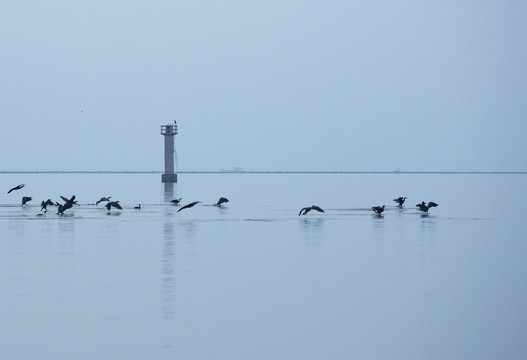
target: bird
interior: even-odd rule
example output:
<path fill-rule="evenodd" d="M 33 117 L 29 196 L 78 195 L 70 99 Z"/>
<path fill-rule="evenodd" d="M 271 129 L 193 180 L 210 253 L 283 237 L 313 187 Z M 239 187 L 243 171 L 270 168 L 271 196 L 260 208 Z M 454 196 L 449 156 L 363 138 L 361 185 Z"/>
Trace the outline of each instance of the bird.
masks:
<path fill-rule="evenodd" d="M 306 215 L 309 211 L 314 210 L 324 213 L 324 210 L 319 207 L 320 206 L 313 205 L 310 207 L 305 207 L 300 210 L 299 215 Z"/>
<path fill-rule="evenodd" d="M 69 199 L 68 199 L 62 196 L 59 196 L 66 202 L 63 204 L 59 204 L 57 213 L 62 215 L 66 210 L 71 208 L 73 205 L 73 204 L 77 203 L 75 199 L 75 195 L 74 195 Z"/>
<path fill-rule="evenodd" d="M 61 195 L 60 194 L 60 198 L 67 203 L 70 202 L 71 202 L 71 205 L 78 205 L 78 203 L 75 199 L 75 196 L 72 196 L 72 198 L 68 199 L 65 197 Z"/>
<path fill-rule="evenodd" d="M 402 207 L 406 199 L 406 197 L 399 197 L 395 199 L 392 200 L 395 201 L 398 205 L 400 207 Z"/>
<path fill-rule="evenodd" d="M 10 189 L 7 193 L 8 194 L 13 191 L 16 190 L 22 189 L 25 185 L 26 184 L 22 184 L 18 185 Z"/>
<path fill-rule="evenodd" d="M 179 199 L 174 199 L 169 202 L 176 204 L 174 205 L 178 205 L 180 202 L 182 198 L 177 198 Z"/>
<path fill-rule="evenodd" d="M 375 206 L 371 208 L 377 215 L 381 215 L 385 208 L 385 205 L 381 206 Z"/>
<path fill-rule="evenodd" d="M 41 211 L 45 210 L 44 211 L 46 212 L 47 210 L 47 206 L 49 205 L 54 206 L 55 204 L 49 199 L 45 200 L 47 201 L 42 201 L 41 204 Z"/>
<path fill-rule="evenodd" d="M 96 202 L 96 206 L 98 206 L 99 203 L 105 201 L 110 201 L 111 197 L 111 196 L 109 197 L 102 197 Z"/>
<path fill-rule="evenodd" d="M 420 204 L 416 204 L 420 211 L 426 212 L 428 214 L 429 209 L 433 207 L 437 207 L 438 205 L 438 204 L 434 202 L 429 202 L 427 205 L 423 200 Z"/>
<path fill-rule="evenodd" d="M 190 208 L 194 206 L 199 203 L 201 203 L 201 201 L 195 201 L 193 202 L 188 204 L 180 208 L 177 212 L 178 212 L 184 209 Z"/>
<path fill-rule="evenodd" d="M 218 201 L 215 205 L 218 205 L 216 206 L 221 207 L 222 204 L 230 201 L 228 199 L 224 197 L 220 197 Z"/>
<path fill-rule="evenodd" d="M 138 205 L 134 207 L 134 209 L 141 210 L 141 204 L 138 204 Z"/>
<path fill-rule="evenodd" d="M 114 207 L 118 209 L 122 210 L 122 208 L 119 204 L 119 201 L 111 201 L 106 204 L 107 211 L 108 210 L 109 212 L 111 208 Z"/>
<path fill-rule="evenodd" d="M 31 201 L 32 199 L 32 198 L 27 196 L 23 196 L 22 201 L 21 207 L 22 206 L 23 206 L 27 204 L 27 202 Z"/>

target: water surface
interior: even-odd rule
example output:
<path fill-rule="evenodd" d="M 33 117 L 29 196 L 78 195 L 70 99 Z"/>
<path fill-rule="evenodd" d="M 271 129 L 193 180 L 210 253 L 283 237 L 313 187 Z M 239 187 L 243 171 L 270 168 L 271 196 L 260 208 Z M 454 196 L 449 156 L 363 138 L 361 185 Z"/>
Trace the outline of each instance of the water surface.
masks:
<path fill-rule="evenodd" d="M 174 188 L 162 185 L 158 174 L 1 174 L 0 179 L 0 241 L 0 359 L 292 359 L 526 359 L 527 316 L 524 309 L 527 299 L 524 276 L 527 272 L 525 235 L 527 227 L 520 205 L 526 202 L 525 175 L 313 174 L 182 174 Z M 52 206 L 46 215 L 38 217 L 41 200 L 76 194 L 79 203 L 60 217 Z M 109 211 L 93 204 L 102 196 L 109 196 L 123 204 L 123 211 Z M 424 217 L 413 205 L 424 200 L 440 203 Z M 183 203 L 202 201 L 199 205 L 181 212 L 167 201 L 180 197 Z M 326 211 L 299 217 L 300 208 L 314 204 Z M 387 205 L 382 217 L 374 216 L 370 206 Z M 223 208 L 212 206 L 221 195 L 231 199 Z M 391 200 L 399 196 L 409 197 L 401 210 Z M 30 206 L 20 207 L 21 196 L 33 196 Z M 7 195 L 7 189 L 24 182 L 26 187 Z"/>

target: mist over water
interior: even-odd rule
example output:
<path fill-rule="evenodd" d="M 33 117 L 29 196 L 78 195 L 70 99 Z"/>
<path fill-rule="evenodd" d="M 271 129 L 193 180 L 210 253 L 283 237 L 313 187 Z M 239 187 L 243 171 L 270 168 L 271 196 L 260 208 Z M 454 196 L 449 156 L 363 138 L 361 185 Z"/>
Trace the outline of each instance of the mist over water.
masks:
<path fill-rule="evenodd" d="M 0 183 L 0 233 L 0 359 L 147 359 L 268 359 L 272 358 L 333 359 L 460 359 L 491 358 L 522 359 L 527 356 L 527 316 L 523 308 L 527 298 L 524 284 L 527 224 L 519 206 L 526 202 L 525 175 L 313 174 L 182 174 L 174 187 L 161 184 L 159 174 L 1 174 Z M 38 216 L 42 199 L 60 200 L 59 195 L 76 197 L 80 203 L 59 216 L 54 206 L 43 216 Z M 93 205 L 101 196 L 110 196 L 124 207 L 121 211 Z M 424 217 L 414 205 L 424 200 L 440 204 Z M 168 201 L 181 197 L 183 205 L 195 201 L 203 202 L 181 212 Z M 298 217 L 299 209 L 313 205 L 321 206 L 326 213 L 311 212 Z M 403 209 L 397 208 L 392 198 L 408 196 Z M 382 217 L 374 215 L 371 206 L 387 205 Z M 222 209 L 213 205 L 222 195 L 230 200 Z M 24 182 L 27 186 L 6 196 L 7 189 Z M 21 196 L 33 196 L 29 206 L 20 207 Z"/>

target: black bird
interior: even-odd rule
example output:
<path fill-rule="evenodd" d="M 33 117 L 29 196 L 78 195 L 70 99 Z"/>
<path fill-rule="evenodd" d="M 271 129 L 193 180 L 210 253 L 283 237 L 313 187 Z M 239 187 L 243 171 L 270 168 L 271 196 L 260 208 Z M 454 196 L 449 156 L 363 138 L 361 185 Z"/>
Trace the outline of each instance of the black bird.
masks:
<path fill-rule="evenodd" d="M 41 204 L 41 211 L 47 211 L 47 206 L 49 205 L 54 206 L 55 204 L 49 199 L 45 200 L 47 201 L 42 201 Z"/>
<path fill-rule="evenodd" d="M 395 201 L 398 205 L 400 207 L 402 207 L 406 199 L 406 197 L 399 197 L 395 199 L 392 200 Z"/>
<path fill-rule="evenodd" d="M 141 210 L 141 204 L 138 204 L 138 205 L 134 207 L 134 209 Z"/>
<path fill-rule="evenodd" d="M 69 199 L 68 199 L 62 196 L 59 196 L 66 202 L 62 205 L 63 204 L 59 204 L 58 209 L 58 214 L 63 214 L 66 210 L 71 208 L 74 205 L 72 204 L 76 204 L 77 202 L 75 199 L 75 195 L 74 195 Z"/>
<path fill-rule="evenodd" d="M 309 211 L 314 210 L 324 213 L 324 210 L 319 207 L 315 205 L 310 206 L 312 207 L 305 207 L 300 210 L 299 215 L 306 215 Z"/>
<path fill-rule="evenodd" d="M 381 215 L 385 208 L 385 205 L 381 206 L 376 206 L 372 207 L 372 209 L 377 215 Z"/>
<path fill-rule="evenodd" d="M 122 210 L 122 208 L 119 204 L 119 201 L 111 201 L 106 204 L 107 211 L 108 210 L 109 212 L 111 208 L 114 207 L 118 209 Z"/>
<path fill-rule="evenodd" d="M 429 202 L 427 205 L 423 200 L 422 203 L 416 205 L 419 209 L 421 211 L 428 213 L 429 209 L 433 207 L 437 207 L 438 205 L 438 204 L 434 202 Z"/>
<path fill-rule="evenodd" d="M 190 208 L 194 206 L 199 203 L 201 203 L 201 201 L 196 201 L 191 203 L 190 203 L 180 208 L 177 212 L 178 212 L 184 209 Z"/>
<path fill-rule="evenodd" d="M 22 198 L 22 202 L 21 206 L 23 206 L 27 204 L 27 202 L 31 201 L 32 199 L 31 197 L 25 196 Z"/>
<path fill-rule="evenodd" d="M 221 207 L 222 204 L 230 201 L 228 199 L 224 197 L 220 197 L 218 201 L 215 205 L 218 205 L 216 206 Z"/>
<path fill-rule="evenodd" d="M 179 199 L 175 199 L 171 200 L 171 203 L 173 203 L 177 205 L 180 203 L 181 199 L 182 198 L 177 198 Z"/>
<path fill-rule="evenodd" d="M 111 197 L 111 196 L 109 197 L 101 197 L 96 203 L 96 205 L 97 207 L 100 202 L 110 201 Z"/>
<path fill-rule="evenodd" d="M 78 203 L 75 199 L 75 196 L 72 196 L 72 198 L 68 199 L 65 197 L 61 195 L 60 194 L 60 198 L 67 203 L 70 202 L 71 202 L 71 205 L 78 205 Z"/>
<path fill-rule="evenodd" d="M 22 184 L 18 185 L 10 189 L 7 193 L 8 194 L 13 191 L 16 190 L 22 189 L 25 185 L 26 184 Z"/>

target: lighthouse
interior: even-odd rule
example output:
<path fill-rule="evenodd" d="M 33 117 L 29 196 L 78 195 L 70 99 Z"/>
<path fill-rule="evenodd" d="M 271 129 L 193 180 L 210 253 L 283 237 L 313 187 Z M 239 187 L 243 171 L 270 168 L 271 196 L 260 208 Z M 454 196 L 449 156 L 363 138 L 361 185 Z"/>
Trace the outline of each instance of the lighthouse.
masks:
<path fill-rule="evenodd" d="M 162 179 L 161 179 L 163 183 L 177 183 L 177 174 L 175 173 L 175 169 L 177 166 L 177 156 L 175 148 L 175 136 L 178 132 L 178 128 L 175 120 L 173 124 L 161 125 L 161 133 L 164 137 L 164 161 L 165 165 L 164 174 L 162 174 Z"/>

